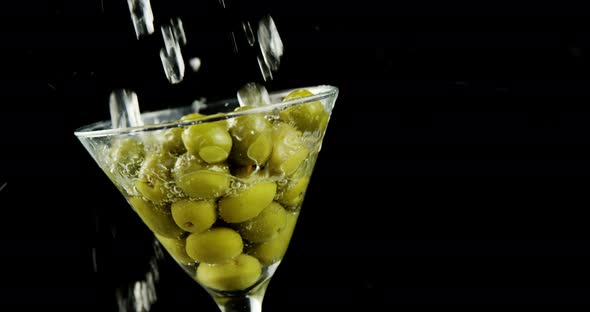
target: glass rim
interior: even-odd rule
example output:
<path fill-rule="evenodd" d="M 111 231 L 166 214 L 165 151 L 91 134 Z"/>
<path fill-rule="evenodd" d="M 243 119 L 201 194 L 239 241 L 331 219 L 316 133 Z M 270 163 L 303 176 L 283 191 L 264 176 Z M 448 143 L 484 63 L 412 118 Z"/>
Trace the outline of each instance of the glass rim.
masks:
<path fill-rule="evenodd" d="M 339 91 L 337 87 L 329 85 L 319 85 L 313 86 L 289 89 L 274 91 L 269 93 L 270 95 L 279 94 L 301 89 L 307 89 L 326 88 L 314 95 L 299 98 L 258 107 L 243 111 L 235 111 L 226 113 L 222 115 L 214 114 L 198 120 L 178 121 L 173 121 L 146 125 L 134 127 L 127 127 L 114 129 L 110 128 L 98 130 L 91 130 L 100 126 L 109 124 L 111 121 L 106 120 L 100 121 L 83 126 L 77 129 L 74 133 L 78 138 L 91 138 L 124 135 L 152 131 L 162 130 L 179 127 L 184 127 L 197 124 L 234 118 L 245 115 L 269 112 L 278 109 L 282 109 L 299 104 L 326 99 L 337 95 Z M 182 106 L 178 107 L 142 113 L 141 115 L 157 114 L 167 111 L 179 110 L 188 106 Z M 231 99 L 223 99 L 214 103 L 227 103 Z"/>

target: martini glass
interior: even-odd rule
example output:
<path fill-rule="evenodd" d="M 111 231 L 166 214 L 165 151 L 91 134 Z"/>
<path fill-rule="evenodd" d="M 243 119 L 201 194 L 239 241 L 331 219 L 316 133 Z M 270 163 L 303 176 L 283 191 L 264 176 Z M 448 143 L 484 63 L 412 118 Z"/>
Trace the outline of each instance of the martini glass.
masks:
<path fill-rule="evenodd" d="M 199 106 L 188 106 L 141 114 L 144 126 L 112 129 L 110 121 L 98 122 L 78 129 L 75 134 L 99 166 L 114 184 L 143 222 L 153 232 L 155 237 L 186 273 L 207 291 L 222 311 L 260 311 L 267 286 L 286 252 L 297 220 L 338 92 L 335 86 L 315 86 L 270 93 L 270 104 L 240 106 L 237 98 Z"/>

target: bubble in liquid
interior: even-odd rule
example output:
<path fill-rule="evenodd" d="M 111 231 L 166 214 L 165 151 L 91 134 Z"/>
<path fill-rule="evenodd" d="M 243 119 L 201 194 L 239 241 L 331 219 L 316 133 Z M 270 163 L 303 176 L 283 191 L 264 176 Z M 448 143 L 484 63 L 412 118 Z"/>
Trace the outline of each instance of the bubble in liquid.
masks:
<path fill-rule="evenodd" d="M 135 31 L 138 40 L 141 36 L 153 34 L 154 30 L 154 19 L 150 1 L 148 0 L 127 0 L 128 5 L 131 16 L 132 21 Z"/>

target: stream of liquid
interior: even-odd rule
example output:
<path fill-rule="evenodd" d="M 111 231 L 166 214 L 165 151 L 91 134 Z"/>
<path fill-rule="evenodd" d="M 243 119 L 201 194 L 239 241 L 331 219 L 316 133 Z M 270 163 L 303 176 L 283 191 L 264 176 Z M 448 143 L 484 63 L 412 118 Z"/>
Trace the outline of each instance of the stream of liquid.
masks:
<path fill-rule="evenodd" d="M 273 74 L 279 70 L 280 64 L 284 51 L 282 40 L 274 20 L 270 15 L 265 15 L 255 24 L 257 28 L 253 29 L 252 24 L 246 20 L 240 22 L 243 31 L 231 32 L 228 37 L 234 48 L 234 52 L 239 53 L 236 36 L 243 36 L 249 49 L 256 49 L 255 57 L 252 61 L 258 64 L 262 81 L 267 82 L 273 79 Z M 160 23 L 159 27 L 162 38 L 159 54 L 164 76 L 170 84 L 179 84 L 184 81 L 186 68 L 185 59 L 188 59 L 189 67 L 196 75 L 202 65 L 202 59 L 197 55 L 187 55 L 184 49 L 188 42 L 183 22 L 179 16 Z M 155 246 L 154 270 L 147 272 L 145 280 L 138 281 L 132 284 L 117 290 L 116 295 L 119 311 L 150 311 L 152 304 L 156 302 L 157 298 L 155 285 L 158 281 L 157 259 L 163 257 L 162 248 Z M 113 128 L 137 127 L 143 125 L 138 96 L 134 91 L 127 89 L 112 90 L 109 100 L 110 114 Z M 153 12 L 150 0 L 127 0 L 130 16 L 137 40 L 143 40 L 147 37 L 156 35 L 154 24 L 158 24 L 158 12 Z M 261 106 L 270 104 L 270 97 L 264 85 L 256 82 L 249 82 L 237 91 L 237 98 L 241 106 Z M 272 276 L 280 261 L 263 268 L 262 276 L 256 285 L 260 284 Z M 184 270 L 192 276 L 195 276 L 196 265 L 188 265 L 179 263 Z M 197 111 L 206 105 L 203 100 L 196 100 L 197 105 L 193 105 Z M 218 0 L 219 4 L 224 10 L 227 6 L 224 0 Z"/>

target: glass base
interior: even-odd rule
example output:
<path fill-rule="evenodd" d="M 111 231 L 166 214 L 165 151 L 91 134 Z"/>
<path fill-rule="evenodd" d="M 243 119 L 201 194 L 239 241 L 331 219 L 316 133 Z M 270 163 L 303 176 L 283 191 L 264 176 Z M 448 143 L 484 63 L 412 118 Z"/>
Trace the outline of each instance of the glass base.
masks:
<path fill-rule="evenodd" d="M 228 296 L 208 289 L 209 293 L 216 303 L 222 312 L 261 312 L 262 308 L 262 304 L 266 290 L 270 281 L 270 277 L 257 286 L 242 294 L 237 294 L 232 296 Z"/>

